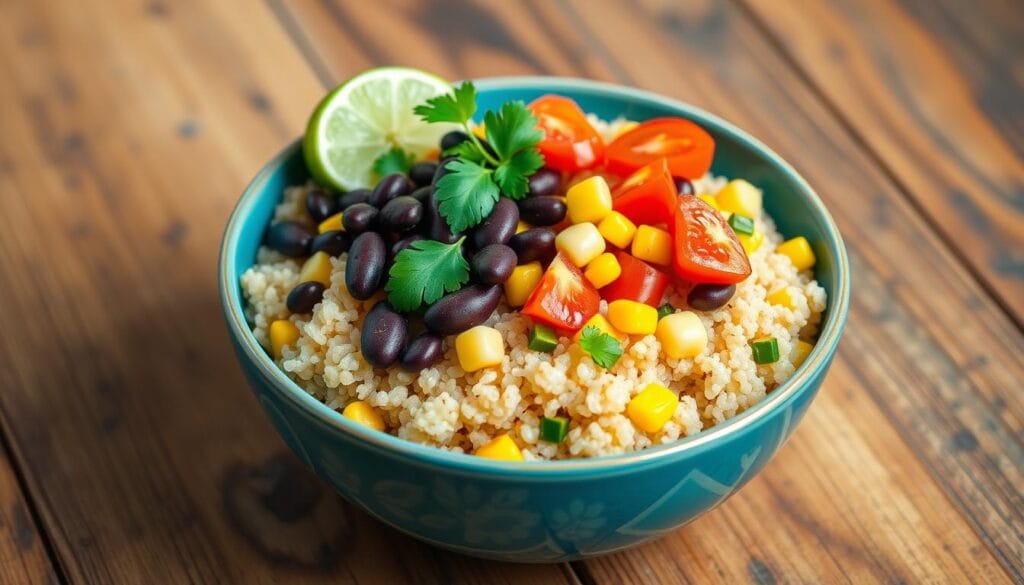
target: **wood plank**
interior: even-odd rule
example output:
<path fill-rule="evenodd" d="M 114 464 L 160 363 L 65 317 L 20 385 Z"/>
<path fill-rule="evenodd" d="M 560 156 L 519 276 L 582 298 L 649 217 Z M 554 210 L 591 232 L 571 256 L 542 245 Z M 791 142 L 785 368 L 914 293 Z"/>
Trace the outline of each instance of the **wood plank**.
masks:
<path fill-rule="evenodd" d="M 340 80 L 367 63 L 396 61 L 430 67 L 429 54 L 442 54 L 446 46 L 523 55 L 552 53 L 564 56 L 545 70 L 615 80 L 688 100 L 737 122 L 765 140 L 802 170 L 817 185 L 847 236 L 857 276 L 849 332 L 822 403 L 814 407 L 854 431 L 842 449 L 821 451 L 820 438 L 804 438 L 803 428 L 793 442 L 809 461 L 792 471 L 780 463 L 766 470 L 766 478 L 694 526 L 707 527 L 712 520 L 724 523 L 709 544 L 736 540 L 749 545 L 780 536 L 774 520 L 792 515 L 768 490 L 773 482 L 789 493 L 809 471 L 827 490 L 807 491 L 805 515 L 795 514 L 806 528 L 800 536 L 772 541 L 766 557 L 753 557 L 742 549 L 695 548 L 688 528 L 650 547 L 668 547 L 656 561 L 647 559 L 648 548 L 623 554 L 621 562 L 633 570 L 621 573 L 607 569 L 606 560 L 580 565 L 596 582 L 615 582 L 625 577 L 676 580 L 662 570 L 668 556 L 679 560 L 673 573 L 680 581 L 712 576 L 760 578 L 763 566 L 785 566 L 822 544 L 809 526 L 836 528 L 830 544 L 847 543 L 827 564 L 818 556 L 790 570 L 810 581 L 851 574 L 887 579 L 889 574 L 936 578 L 951 570 L 975 579 L 1002 577 L 997 561 L 1019 576 L 1022 404 L 1015 398 L 1016 382 L 1024 377 L 1023 337 L 969 273 L 916 216 L 896 186 L 794 73 L 743 15 L 727 5 L 644 2 L 638 7 L 605 2 L 530 3 L 510 19 L 499 2 L 473 3 L 473 16 L 489 31 L 500 31 L 500 43 L 425 20 L 423 4 L 407 1 L 376 6 L 412 40 L 399 46 L 388 39 L 351 39 L 354 18 L 374 19 L 373 7 L 356 11 L 339 2 L 288 4 L 320 57 Z M 433 69 L 451 77 L 498 74 L 472 61 L 435 63 Z M 889 535 L 885 543 L 866 541 L 887 554 L 885 562 L 867 559 L 854 550 L 865 545 L 864 535 Z M 855 409 L 840 408 L 829 397 L 839 390 L 858 397 Z M 750 500 L 765 504 L 747 512 L 729 512 Z M 861 482 L 862 477 L 887 478 L 894 469 L 900 472 L 895 481 Z M 865 461 L 866 469 L 850 470 L 846 458 Z M 950 554 L 963 568 L 947 567 L 941 556 Z M 904 261 L 893 257 L 892 250 L 905 250 Z M 892 554 L 893 550 L 912 549 L 911 555 Z M 927 518 L 919 527 L 906 518 Z M 531 40 L 543 30 L 545 42 Z"/>
<path fill-rule="evenodd" d="M 1024 122 L 1021 117 L 1024 88 L 1020 72 L 1024 64 L 1024 14 L 1019 3 L 995 0 L 973 2 L 905 0 L 901 2 L 848 0 L 783 3 L 760 0 L 744 0 L 751 10 L 829 104 L 846 119 L 853 134 L 874 151 L 887 172 L 893 175 L 921 212 L 1014 316 L 1019 326 L 1024 324 Z"/>
<path fill-rule="evenodd" d="M 31 512 L 31 506 L 22 490 L 11 461 L 5 451 L 0 451 L 0 583 L 9 584 L 58 584 L 58 570 L 50 557 L 42 536 Z"/>
<path fill-rule="evenodd" d="M 266 5 L 258 3 L 109 1 L 85 11 L 72 4 L 4 2 L 0 3 L 0 256 L 0 369 L 6 373 L 0 411 L 69 581 L 95 583 L 227 582 L 232 583 L 506 583 L 521 581 L 565 584 L 571 575 L 560 566 L 512 567 L 441 552 L 400 535 L 348 506 L 295 461 L 260 412 L 235 363 L 220 314 L 214 275 L 221 230 L 238 193 L 263 162 L 299 133 L 323 89 Z"/>

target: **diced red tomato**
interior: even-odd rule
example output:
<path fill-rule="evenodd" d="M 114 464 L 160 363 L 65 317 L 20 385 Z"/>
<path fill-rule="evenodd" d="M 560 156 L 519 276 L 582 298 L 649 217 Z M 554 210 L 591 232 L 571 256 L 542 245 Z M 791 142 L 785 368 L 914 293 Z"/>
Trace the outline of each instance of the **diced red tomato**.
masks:
<path fill-rule="evenodd" d="M 680 118 L 669 117 L 649 120 L 617 137 L 607 148 L 607 167 L 611 172 L 625 176 L 657 159 L 665 158 L 672 175 L 689 179 L 697 179 L 704 175 L 710 168 L 714 152 L 714 140 L 708 132 L 693 122 Z"/>
<path fill-rule="evenodd" d="M 608 302 L 621 299 L 631 300 L 658 307 L 669 283 L 669 277 L 665 274 L 642 261 L 621 250 L 616 252 L 616 257 L 621 268 L 621 274 L 616 280 L 601 289 L 601 296 Z"/>
<path fill-rule="evenodd" d="M 570 333 L 578 330 L 597 312 L 600 299 L 597 289 L 585 278 L 580 270 L 559 253 L 552 261 L 546 270 L 537 286 L 529 296 L 521 312 L 531 317 L 535 321 Z"/>
<path fill-rule="evenodd" d="M 751 274 L 751 267 L 745 251 L 734 232 L 718 212 L 698 197 L 682 197 L 677 200 L 672 228 L 673 242 L 673 266 L 676 273 L 681 279 L 693 283 L 713 283 L 728 284 L 741 282 Z"/>
<path fill-rule="evenodd" d="M 637 224 L 657 225 L 663 223 L 670 223 L 678 193 L 672 176 L 664 159 L 658 159 L 639 169 L 616 187 L 613 193 L 613 208 Z"/>
<path fill-rule="evenodd" d="M 604 161 L 605 145 L 601 136 L 587 120 L 585 114 L 572 99 L 554 95 L 548 95 L 537 99 L 528 106 L 538 120 L 538 125 L 545 135 L 539 145 L 540 152 L 544 156 L 546 166 L 563 171 L 574 172 L 593 167 Z"/>

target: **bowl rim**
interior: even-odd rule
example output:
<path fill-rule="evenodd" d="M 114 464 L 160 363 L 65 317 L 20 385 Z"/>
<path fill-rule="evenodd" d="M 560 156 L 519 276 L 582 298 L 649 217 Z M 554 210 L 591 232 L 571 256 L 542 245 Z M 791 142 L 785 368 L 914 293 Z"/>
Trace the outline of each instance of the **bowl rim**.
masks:
<path fill-rule="evenodd" d="M 669 443 L 622 454 L 576 459 L 505 462 L 442 450 L 367 428 L 346 418 L 314 397 L 285 375 L 257 341 L 245 319 L 240 290 L 233 276 L 236 264 L 233 252 L 237 247 L 242 219 L 248 215 L 264 185 L 278 168 L 301 147 L 301 137 L 290 144 L 265 165 L 246 187 L 231 213 L 224 231 L 218 266 L 218 278 L 222 308 L 230 331 L 240 352 L 271 384 L 275 391 L 327 426 L 388 452 L 424 463 L 452 467 L 462 471 L 511 476 L 549 476 L 555 472 L 616 471 L 642 463 L 656 463 L 705 449 L 709 444 L 749 427 L 807 388 L 814 374 L 825 367 L 835 351 L 847 318 L 850 298 L 850 267 L 845 244 L 834 220 L 815 191 L 793 167 L 765 144 L 731 123 L 698 107 L 648 91 L 605 82 L 568 77 L 546 76 L 506 76 L 474 79 L 479 91 L 532 88 L 551 93 L 570 91 L 644 102 L 675 110 L 683 116 L 728 135 L 760 153 L 789 177 L 804 193 L 813 210 L 824 220 L 828 237 L 825 243 L 834 257 L 837 280 L 817 342 L 805 362 L 779 387 L 740 414 L 690 436 Z"/>

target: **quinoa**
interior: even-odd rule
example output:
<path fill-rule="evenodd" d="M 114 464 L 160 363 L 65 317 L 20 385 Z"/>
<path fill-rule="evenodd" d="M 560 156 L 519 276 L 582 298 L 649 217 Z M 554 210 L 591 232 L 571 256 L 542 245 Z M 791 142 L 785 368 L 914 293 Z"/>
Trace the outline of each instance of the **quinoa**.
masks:
<path fill-rule="evenodd" d="M 264 247 L 259 250 L 255 265 L 242 274 L 241 285 L 247 303 L 246 315 L 260 344 L 269 348 L 268 327 L 276 319 L 290 319 L 301 332 L 296 344 L 285 347 L 278 365 L 304 390 L 338 411 L 354 400 L 366 401 L 382 414 L 389 431 L 398 437 L 452 451 L 470 453 L 504 432 L 516 441 L 527 460 L 590 457 L 623 453 L 677 440 L 728 419 L 756 403 L 793 373 L 798 339 L 814 339 L 826 304 L 826 293 L 809 271 L 798 272 L 788 258 L 774 250 L 784 240 L 770 217 L 762 212 L 755 220 L 756 228 L 764 234 L 763 244 L 749 256 L 753 274 L 738 285 L 732 301 L 717 310 L 697 313 L 707 329 L 708 343 L 702 353 L 691 359 L 671 359 L 663 355 L 655 335 L 633 336 L 623 343 L 623 355 L 610 370 L 597 366 L 587 353 L 572 350 L 573 340 L 563 337 L 551 355 L 526 348 L 531 320 L 502 302 L 485 324 L 497 329 L 505 339 L 506 353 L 501 365 L 469 373 L 462 371 L 450 338 L 442 361 L 415 374 L 397 368 L 375 369 L 360 354 L 360 332 L 364 316 L 381 295 L 362 302 L 352 297 L 345 287 L 346 253 L 332 259 L 331 284 L 310 315 L 290 315 L 284 303 L 289 291 L 298 283 L 300 264 Z M 625 414 L 629 400 L 651 383 L 659 383 L 679 394 L 680 400 L 670 421 L 657 433 L 646 433 L 635 426 Z M 311 184 L 287 188 L 272 221 L 311 221 L 302 204 Z M 539 440 L 540 418 L 566 413 L 571 421 L 567 439 L 558 445 Z M 772 364 L 758 365 L 753 359 L 749 342 L 763 336 L 777 339 L 781 358 Z M 709 175 L 693 183 L 697 193 L 716 193 L 728 180 Z M 620 119 L 607 124 L 591 117 L 592 124 L 610 138 L 632 123 Z M 767 302 L 768 293 L 787 288 L 793 308 Z M 670 287 L 666 299 L 676 308 L 687 309 L 686 297 Z M 606 314 L 607 304 L 602 300 L 599 312 Z"/>

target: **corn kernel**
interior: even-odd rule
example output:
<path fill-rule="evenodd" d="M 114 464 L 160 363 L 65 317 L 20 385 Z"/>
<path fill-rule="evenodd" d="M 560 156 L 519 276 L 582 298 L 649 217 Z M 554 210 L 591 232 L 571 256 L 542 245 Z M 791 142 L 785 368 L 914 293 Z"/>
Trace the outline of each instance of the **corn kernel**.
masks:
<path fill-rule="evenodd" d="M 798 340 L 796 354 L 794 357 L 794 368 L 799 368 L 809 355 L 813 349 L 815 345 L 802 340 Z"/>
<path fill-rule="evenodd" d="M 782 243 L 776 248 L 776 252 L 788 256 L 798 271 L 804 271 L 814 266 L 816 262 L 815 255 L 808 241 L 802 236 L 798 236 Z"/>
<path fill-rule="evenodd" d="M 788 287 L 784 287 L 767 295 L 766 300 L 772 304 L 786 307 L 790 309 L 795 309 L 795 304 L 792 295 Z"/>
<path fill-rule="evenodd" d="M 362 425 L 378 431 L 385 431 L 386 427 L 385 423 L 380 413 L 370 405 L 363 401 L 354 401 L 346 406 L 343 411 L 342 415 Z"/>
<path fill-rule="evenodd" d="M 610 190 L 604 178 L 600 176 L 594 176 L 573 185 L 566 193 L 567 213 L 572 223 L 598 222 L 612 212 L 612 199 Z"/>
<path fill-rule="evenodd" d="M 700 354 L 708 343 L 707 331 L 703 323 L 697 315 L 690 311 L 684 311 L 665 316 L 658 322 L 656 335 L 666 356 L 676 359 L 692 358 Z"/>
<path fill-rule="evenodd" d="M 763 242 L 764 236 L 762 232 L 756 229 L 751 235 L 741 234 L 736 235 L 747 254 L 751 254 L 759 248 Z"/>
<path fill-rule="evenodd" d="M 707 194 L 702 194 L 697 197 L 719 212 L 721 209 L 717 201 L 713 195 Z"/>
<path fill-rule="evenodd" d="M 283 352 L 283 348 L 288 345 L 292 345 L 298 340 L 300 333 L 296 325 L 288 320 L 277 320 L 272 322 L 269 328 L 268 334 L 274 359 L 281 359 Z"/>
<path fill-rule="evenodd" d="M 543 269 L 539 261 L 529 263 L 517 266 L 513 269 L 512 273 L 504 285 L 505 295 L 510 306 L 515 307 L 520 307 L 524 305 L 529 296 L 537 285 L 543 274 Z"/>
<path fill-rule="evenodd" d="M 305 261 L 300 271 L 299 282 L 304 282 L 313 281 L 318 282 L 329 288 L 331 283 L 332 266 L 329 254 L 324 251 L 318 251 Z"/>
<path fill-rule="evenodd" d="M 483 368 L 501 364 L 505 353 L 504 344 L 500 331 L 490 327 L 479 325 L 461 333 L 456 337 L 455 348 L 460 365 L 465 372 L 472 372 Z"/>
<path fill-rule="evenodd" d="M 637 230 L 636 225 L 626 217 L 619 212 L 613 211 L 600 221 L 598 227 L 599 231 L 606 240 L 615 246 L 624 249 L 630 244 Z"/>
<path fill-rule="evenodd" d="M 628 336 L 615 328 L 611 324 L 606 317 L 598 313 L 590 318 L 573 337 L 573 341 L 578 342 L 582 336 L 582 331 L 588 327 L 596 327 L 601 333 L 605 333 L 617 339 L 621 342 L 626 340 Z"/>
<path fill-rule="evenodd" d="M 529 229 L 531 229 L 531 225 L 525 222 L 520 220 L 517 224 L 515 232 L 516 234 L 521 233 Z"/>
<path fill-rule="evenodd" d="M 621 274 L 621 267 L 614 254 L 607 253 L 602 254 L 588 264 L 583 275 L 597 288 L 601 288 L 618 279 Z"/>
<path fill-rule="evenodd" d="M 344 231 L 343 223 L 342 222 L 343 212 L 339 212 L 323 220 L 318 226 L 318 233 L 322 234 L 328 231 L 339 230 Z"/>
<path fill-rule="evenodd" d="M 475 455 L 481 457 L 498 460 L 509 461 L 523 461 L 524 459 L 521 451 L 514 441 L 506 434 L 501 434 L 476 450 Z"/>
<path fill-rule="evenodd" d="M 557 234 L 555 241 L 556 249 L 566 255 L 571 262 L 578 267 L 582 267 L 589 263 L 605 251 L 605 241 L 595 225 L 591 223 L 580 223 L 570 226 Z"/>
<path fill-rule="evenodd" d="M 757 218 L 762 208 L 762 192 L 747 181 L 740 179 L 730 181 L 715 195 L 719 208 L 725 211 L 741 214 L 751 218 Z"/>
<path fill-rule="evenodd" d="M 481 124 L 477 125 L 472 128 L 472 133 L 481 139 L 486 140 L 486 130 L 485 126 L 482 122 Z"/>
<path fill-rule="evenodd" d="M 647 433 L 655 433 L 661 430 L 673 415 L 679 400 L 675 393 L 659 384 L 652 383 L 631 399 L 626 408 L 626 413 L 635 426 Z"/>
<path fill-rule="evenodd" d="M 628 334 L 645 335 L 655 333 L 658 321 L 657 309 L 646 304 L 630 300 L 620 299 L 610 303 L 607 310 L 609 323 L 618 330 Z"/>
<path fill-rule="evenodd" d="M 632 242 L 631 252 L 634 257 L 657 264 L 666 265 L 670 263 L 672 258 L 672 238 L 667 231 L 647 225 L 640 225 L 637 230 Z"/>

